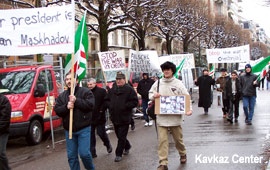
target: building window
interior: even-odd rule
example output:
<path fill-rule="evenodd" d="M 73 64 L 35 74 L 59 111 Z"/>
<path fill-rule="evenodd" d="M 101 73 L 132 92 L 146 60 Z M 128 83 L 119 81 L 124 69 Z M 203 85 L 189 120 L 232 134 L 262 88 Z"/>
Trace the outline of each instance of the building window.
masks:
<path fill-rule="evenodd" d="M 247 22 L 245 22 L 243 23 L 244 29 L 249 29 L 250 27 L 249 28 L 249 23 Z"/>
<path fill-rule="evenodd" d="M 91 38 L 90 50 L 93 51 L 97 50 L 96 49 L 96 39 L 95 38 Z"/>

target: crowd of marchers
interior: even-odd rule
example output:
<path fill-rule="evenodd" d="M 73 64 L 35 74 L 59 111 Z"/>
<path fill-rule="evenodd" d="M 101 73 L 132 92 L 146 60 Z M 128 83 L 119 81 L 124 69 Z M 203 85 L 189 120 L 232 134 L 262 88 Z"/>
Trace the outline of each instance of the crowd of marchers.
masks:
<path fill-rule="evenodd" d="M 65 131 L 68 162 L 71 170 L 80 170 L 79 155 L 86 170 L 94 170 L 95 166 L 92 159 L 97 157 L 96 150 L 96 134 L 100 137 L 109 154 L 113 151 L 113 147 L 107 134 L 105 126 L 106 122 L 106 117 L 105 113 L 108 109 L 110 118 L 114 128 L 115 134 L 118 140 L 115 150 L 115 162 L 121 162 L 123 155 L 127 156 L 132 148 L 132 144 L 127 138 L 130 124 L 133 130 L 136 128 L 132 117 L 135 109 L 138 105 L 138 96 L 131 83 L 126 83 L 125 74 L 118 72 L 116 76 L 116 80 L 111 88 L 104 89 L 97 86 L 95 79 L 90 78 L 87 83 L 87 87 L 80 87 L 77 79 L 73 94 L 71 94 L 71 88 L 72 78 L 70 73 L 65 76 L 65 82 L 67 89 L 59 95 L 56 101 L 55 110 L 56 114 L 62 118 Z M 260 84 L 257 79 L 256 75 L 252 73 L 251 64 L 246 64 L 244 72 L 239 75 L 235 70 L 229 75 L 225 68 L 220 69 L 222 75 L 215 80 L 214 76 L 210 77 L 208 69 L 203 69 L 203 75 L 195 80 L 195 85 L 199 86 L 199 99 L 198 106 L 204 108 L 204 114 L 208 115 L 213 99 L 212 86 L 215 86 L 218 92 L 222 94 L 222 101 L 223 105 L 222 110 L 223 118 L 226 118 L 229 123 L 238 122 L 239 110 L 239 101 L 243 99 L 243 109 L 246 117 L 245 122 L 248 125 L 252 125 L 252 121 L 256 99 L 256 89 Z M 143 77 L 138 84 L 137 91 L 140 95 L 142 100 L 142 111 L 144 115 L 145 122 L 145 126 L 151 126 L 152 122 L 147 113 L 147 108 L 149 103 L 162 96 L 176 96 L 189 94 L 181 80 L 175 78 L 176 66 L 171 62 L 165 62 L 160 66 L 164 76 L 156 81 L 151 79 L 147 73 L 143 73 Z M 186 148 L 183 139 L 182 128 L 183 114 L 157 114 L 155 120 L 157 125 L 158 139 L 158 150 L 159 164 L 156 170 L 168 170 L 168 150 L 169 146 L 168 133 L 172 135 L 175 142 L 175 146 L 179 154 L 179 163 L 184 164 L 187 160 Z M 4 96 L 0 94 L 0 167 L 5 170 L 9 170 L 8 160 L 6 156 L 6 146 L 8 138 L 8 133 L 11 109 L 8 99 Z M 73 115 L 72 138 L 69 138 L 70 116 L 70 110 L 73 110 Z M 185 113 L 186 117 L 192 115 L 192 104 L 190 104 L 190 111 Z M 267 78 L 267 90 L 269 87 L 269 72 Z"/>
<path fill-rule="evenodd" d="M 243 103 L 243 108 L 245 116 L 245 123 L 248 125 L 252 125 L 252 120 L 254 112 L 254 108 L 256 101 L 257 94 L 256 93 L 256 88 L 262 85 L 262 89 L 264 89 L 264 78 L 259 82 L 258 76 L 252 73 L 252 68 L 250 64 L 246 64 L 244 71 L 239 73 L 239 75 L 237 71 L 232 71 L 230 75 L 226 72 L 228 71 L 224 68 L 219 69 L 222 75 L 215 80 L 215 76 L 208 76 L 209 72 L 207 68 L 203 70 L 203 75 L 197 79 L 195 79 L 195 83 L 199 88 L 199 101 L 198 106 L 204 108 L 204 114 L 208 115 L 208 110 L 211 106 L 213 99 L 212 87 L 214 86 L 221 95 L 222 104 L 222 108 L 223 118 L 226 118 L 229 123 L 233 124 L 233 122 L 238 123 L 239 111 L 239 103 L 241 99 Z M 269 77 L 270 73 L 269 70 L 266 77 L 267 81 L 267 90 L 269 87 Z"/>

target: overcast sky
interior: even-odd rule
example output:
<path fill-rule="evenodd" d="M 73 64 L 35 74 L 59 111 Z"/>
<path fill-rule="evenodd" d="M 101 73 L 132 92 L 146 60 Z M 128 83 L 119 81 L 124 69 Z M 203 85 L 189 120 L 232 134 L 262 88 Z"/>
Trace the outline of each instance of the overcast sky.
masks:
<path fill-rule="evenodd" d="M 242 0 L 243 2 L 239 4 L 241 4 L 243 8 L 243 17 L 248 20 L 252 20 L 259 24 L 265 31 L 269 38 L 270 36 L 270 7 L 267 7 L 263 6 L 263 0 Z"/>

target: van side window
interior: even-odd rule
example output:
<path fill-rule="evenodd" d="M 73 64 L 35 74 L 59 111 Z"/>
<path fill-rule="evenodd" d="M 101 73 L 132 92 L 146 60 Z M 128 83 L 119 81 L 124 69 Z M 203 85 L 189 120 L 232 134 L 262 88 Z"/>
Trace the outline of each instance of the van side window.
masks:
<path fill-rule="evenodd" d="M 36 87 L 38 83 L 39 84 L 43 84 L 44 87 L 47 92 L 46 78 L 45 75 L 45 70 L 42 70 L 39 75 L 38 77 Z M 48 77 L 49 91 L 52 91 L 53 89 L 53 82 L 51 72 L 49 69 L 47 72 L 48 73 L 47 75 Z"/>

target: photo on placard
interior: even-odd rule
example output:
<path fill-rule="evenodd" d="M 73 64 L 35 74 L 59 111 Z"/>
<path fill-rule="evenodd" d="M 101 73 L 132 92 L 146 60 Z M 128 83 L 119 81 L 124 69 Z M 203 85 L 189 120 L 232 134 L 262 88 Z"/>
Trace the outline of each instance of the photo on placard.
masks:
<path fill-rule="evenodd" d="M 184 114 L 185 112 L 185 96 L 161 96 L 160 99 L 160 114 Z"/>

